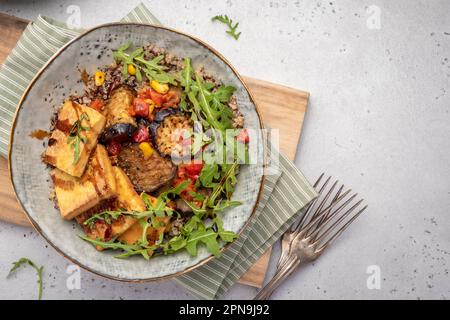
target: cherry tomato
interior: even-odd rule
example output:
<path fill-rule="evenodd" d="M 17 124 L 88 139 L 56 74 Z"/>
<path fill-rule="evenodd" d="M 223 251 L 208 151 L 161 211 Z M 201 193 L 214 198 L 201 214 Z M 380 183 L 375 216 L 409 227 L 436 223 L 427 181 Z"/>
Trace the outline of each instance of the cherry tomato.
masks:
<path fill-rule="evenodd" d="M 134 115 L 136 116 L 143 117 L 148 117 L 149 111 L 149 105 L 144 99 L 140 98 L 135 98 L 133 102 L 134 111 Z"/>
<path fill-rule="evenodd" d="M 248 143 L 250 139 L 248 133 L 247 129 L 243 129 L 242 131 L 241 129 L 236 137 L 236 140 L 239 142 L 244 143 Z"/>
<path fill-rule="evenodd" d="M 114 140 L 113 140 L 109 142 L 107 146 L 107 150 L 109 155 L 115 156 L 119 154 L 121 150 L 121 144 L 118 142 Z"/>
<path fill-rule="evenodd" d="M 89 106 L 94 109 L 100 112 L 102 109 L 104 105 L 103 101 L 100 99 L 96 99 L 92 101 Z"/>
<path fill-rule="evenodd" d="M 134 142 L 139 143 L 150 140 L 149 139 L 149 132 L 147 127 L 141 127 L 134 133 L 132 138 Z"/>
<path fill-rule="evenodd" d="M 153 90 L 150 90 L 150 97 L 153 102 L 159 107 L 161 107 L 166 100 L 165 99 L 164 95 L 160 94 Z"/>
<path fill-rule="evenodd" d="M 181 99 L 179 94 L 178 91 L 174 90 L 169 90 L 167 94 L 164 95 L 165 101 L 162 106 L 165 107 L 173 107 L 178 105 Z"/>

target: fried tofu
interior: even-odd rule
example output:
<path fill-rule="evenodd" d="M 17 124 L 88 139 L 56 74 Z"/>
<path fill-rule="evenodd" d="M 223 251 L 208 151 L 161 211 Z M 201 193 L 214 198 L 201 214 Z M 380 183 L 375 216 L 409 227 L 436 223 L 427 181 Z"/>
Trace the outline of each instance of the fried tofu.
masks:
<path fill-rule="evenodd" d="M 47 163 L 72 176 L 79 177 L 83 175 L 91 153 L 97 144 L 97 138 L 105 126 L 106 122 L 106 118 L 100 113 L 92 108 L 69 101 L 66 101 L 58 113 L 58 118 L 55 125 L 55 128 L 49 140 L 48 147 L 43 156 L 43 160 Z M 75 157 L 75 150 L 72 143 L 68 143 L 68 137 L 75 122 L 79 120 L 81 115 L 85 113 L 88 117 L 81 121 L 82 127 L 88 127 L 89 129 L 85 131 L 80 131 L 79 135 L 85 137 L 87 143 L 79 142 L 79 157 L 77 161 L 74 161 Z"/>
<path fill-rule="evenodd" d="M 128 177 L 123 170 L 118 167 L 114 166 L 113 171 L 115 176 L 117 189 L 117 200 L 121 207 L 129 211 L 136 211 L 141 212 L 146 210 L 146 206 L 143 200 L 137 193 L 134 188 L 132 183 Z M 124 216 L 124 219 L 118 219 L 112 223 L 112 236 L 118 235 L 123 233 L 131 227 L 137 220 L 130 216 Z"/>
<path fill-rule="evenodd" d="M 100 201 L 111 198 L 116 196 L 117 192 L 117 185 L 111 162 L 105 149 L 101 144 L 97 146 L 83 175 L 79 178 L 72 176 L 56 168 L 51 171 L 51 175 L 54 185 L 56 197 L 62 218 L 69 220 L 100 203 Z"/>

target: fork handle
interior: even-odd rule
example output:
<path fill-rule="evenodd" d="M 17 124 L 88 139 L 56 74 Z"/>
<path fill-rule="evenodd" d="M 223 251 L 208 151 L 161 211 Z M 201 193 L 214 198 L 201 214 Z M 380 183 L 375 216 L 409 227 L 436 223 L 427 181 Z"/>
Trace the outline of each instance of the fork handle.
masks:
<path fill-rule="evenodd" d="M 291 257 L 287 259 L 283 266 L 277 271 L 275 275 L 263 288 L 255 297 L 254 300 L 267 300 L 284 280 L 285 279 L 292 274 L 293 271 L 299 266 L 301 262 L 299 258 L 295 256 L 291 256 Z"/>

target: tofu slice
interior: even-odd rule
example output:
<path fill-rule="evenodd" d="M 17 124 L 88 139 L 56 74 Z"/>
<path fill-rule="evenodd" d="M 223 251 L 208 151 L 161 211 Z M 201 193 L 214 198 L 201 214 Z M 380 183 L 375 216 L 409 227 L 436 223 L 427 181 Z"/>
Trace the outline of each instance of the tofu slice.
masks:
<path fill-rule="evenodd" d="M 58 113 L 58 118 L 53 132 L 49 140 L 48 147 L 43 156 L 43 160 L 47 163 L 70 175 L 77 177 L 81 177 L 84 172 L 90 156 L 91 152 L 97 144 L 97 138 L 105 126 L 106 122 L 106 118 L 100 113 L 92 108 L 69 101 L 66 101 Z M 71 144 L 67 144 L 67 138 L 73 125 L 83 113 L 87 113 L 89 121 L 86 119 L 82 121 L 82 126 L 89 127 L 89 131 L 82 131 L 80 135 L 85 136 L 87 141 L 86 144 L 80 142 L 78 162 L 74 163 L 74 150 Z"/>
<path fill-rule="evenodd" d="M 117 199 L 121 207 L 129 211 L 136 211 L 141 212 L 146 210 L 145 203 L 135 190 L 132 183 L 128 177 L 123 170 L 118 167 L 114 166 L 113 171 L 115 176 L 117 188 Z M 127 230 L 138 221 L 134 218 L 129 216 L 124 216 L 124 219 L 118 219 L 112 223 L 112 235 L 114 236 L 122 234 Z"/>
<path fill-rule="evenodd" d="M 98 145 L 93 154 L 85 172 L 81 178 L 74 177 L 56 168 L 51 171 L 51 175 L 54 185 L 57 200 L 61 215 L 65 219 L 69 220 L 100 203 L 100 201 L 111 198 L 116 196 L 117 186 L 111 162 L 105 149 L 102 145 Z"/>

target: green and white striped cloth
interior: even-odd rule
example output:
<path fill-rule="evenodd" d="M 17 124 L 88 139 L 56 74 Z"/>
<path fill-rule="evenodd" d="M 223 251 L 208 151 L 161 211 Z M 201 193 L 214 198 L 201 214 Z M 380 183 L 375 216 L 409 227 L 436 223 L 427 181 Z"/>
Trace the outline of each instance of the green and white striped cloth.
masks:
<path fill-rule="evenodd" d="M 194 296 L 203 299 L 214 299 L 225 293 L 262 255 L 287 229 L 295 220 L 310 201 L 316 197 L 316 193 L 299 170 L 284 155 L 280 155 L 280 173 L 268 176 L 265 183 L 263 195 L 256 213 L 249 226 L 243 233 L 223 254 L 220 258 L 216 258 L 204 265 L 178 278 L 177 281 L 187 288 Z M 65 24 L 40 15 L 36 21 L 29 24 L 17 44 L 0 69 L 0 155 L 7 157 L 9 135 L 14 113 L 19 100 L 27 86 L 37 72 L 60 47 L 83 31 L 68 28 Z M 122 21 L 129 22 L 142 22 L 160 24 L 142 3 L 128 14 Z"/>

